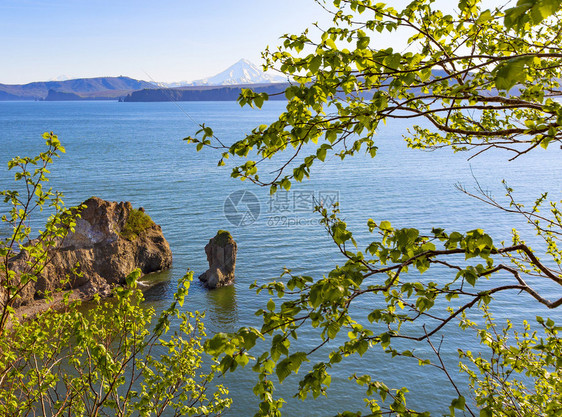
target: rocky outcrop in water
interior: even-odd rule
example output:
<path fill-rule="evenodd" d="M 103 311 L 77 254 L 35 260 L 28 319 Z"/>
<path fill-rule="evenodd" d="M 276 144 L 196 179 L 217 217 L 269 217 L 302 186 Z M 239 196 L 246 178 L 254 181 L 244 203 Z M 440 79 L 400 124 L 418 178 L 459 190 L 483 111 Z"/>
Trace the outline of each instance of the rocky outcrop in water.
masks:
<path fill-rule="evenodd" d="M 199 278 L 207 288 L 212 289 L 232 284 L 234 280 L 234 276 L 236 261 L 237 245 L 228 231 L 219 230 L 216 236 L 211 239 L 205 247 L 209 268 L 206 272 L 202 274 Z"/>
<path fill-rule="evenodd" d="M 172 254 L 168 243 L 164 237 L 161 228 L 152 221 L 142 208 L 136 211 L 129 202 L 109 202 L 93 196 L 86 201 L 77 221 L 74 233 L 69 233 L 49 254 L 51 259 L 35 282 L 27 286 L 22 296 L 14 307 L 22 306 L 44 297 L 44 294 L 59 289 L 76 289 L 82 299 L 88 299 L 97 294 L 108 296 L 113 286 L 123 284 L 127 275 L 136 268 L 140 268 L 144 274 L 169 268 L 172 264 Z M 27 254 L 23 250 L 13 262 L 13 270 L 25 271 Z"/>

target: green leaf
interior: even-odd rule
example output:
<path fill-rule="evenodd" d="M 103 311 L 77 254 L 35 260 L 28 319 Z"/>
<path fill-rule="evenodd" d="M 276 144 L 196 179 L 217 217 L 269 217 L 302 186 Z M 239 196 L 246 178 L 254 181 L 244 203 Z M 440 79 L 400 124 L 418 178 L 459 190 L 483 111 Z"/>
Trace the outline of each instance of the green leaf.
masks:
<path fill-rule="evenodd" d="M 490 408 L 486 407 L 486 408 L 481 409 L 479 415 L 481 417 L 494 417 L 494 415 Z"/>
<path fill-rule="evenodd" d="M 452 400 L 451 405 L 453 407 L 460 410 L 464 410 L 465 406 L 465 399 L 463 396 L 459 396 L 458 398 Z"/>
<path fill-rule="evenodd" d="M 324 161 L 326 156 L 327 150 L 327 149 L 322 147 L 317 150 L 317 156 L 320 161 Z"/>
<path fill-rule="evenodd" d="M 495 82 L 498 89 L 507 91 L 517 84 L 522 83 L 526 80 L 525 66 L 529 65 L 533 62 L 533 57 L 516 57 L 505 62 L 498 66 L 495 77 Z"/>
<path fill-rule="evenodd" d="M 291 373 L 291 371 L 290 366 L 291 362 L 289 358 L 286 358 L 277 364 L 275 371 L 280 383 L 282 383 Z"/>
<path fill-rule="evenodd" d="M 313 74 L 317 73 L 322 63 L 322 57 L 319 55 L 315 55 L 310 61 L 308 67 L 309 71 Z"/>
<path fill-rule="evenodd" d="M 275 311 L 275 302 L 271 299 L 270 299 L 267 304 L 267 309 L 270 311 Z"/>
<path fill-rule="evenodd" d="M 481 13 L 476 22 L 477 23 L 481 23 L 489 21 L 492 19 L 492 15 L 490 11 L 491 10 L 485 10 L 485 11 Z"/>
<path fill-rule="evenodd" d="M 341 326 L 336 322 L 331 322 L 327 328 L 327 332 L 328 336 L 330 339 L 334 339 L 337 335 L 339 331 Z"/>
<path fill-rule="evenodd" d="M 383 221 L 379 224 L 379 228 L 384 231 L 391 231 L 392 229 L 391 223 L 388 221 Z"/>
<path fill-rule="evenodd" d="M 368 47 L 370 42 L 370 38 L 366 36 L 362 37 L 360 37 L 357 41 L 357 49 L 364 49 Z"/>
<path fill-rule="evenodd" d="M 337 47 L 334 41 L 330 38 L 327 38 L 325 42 L 328 47 L 333 50 L 337 50 Z"/>

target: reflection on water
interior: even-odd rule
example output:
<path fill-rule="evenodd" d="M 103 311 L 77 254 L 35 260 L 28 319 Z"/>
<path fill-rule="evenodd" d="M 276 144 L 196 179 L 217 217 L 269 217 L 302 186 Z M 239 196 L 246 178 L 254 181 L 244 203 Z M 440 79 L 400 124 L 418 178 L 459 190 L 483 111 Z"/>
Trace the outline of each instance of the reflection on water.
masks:
<path fill-rule="evenodd" d="M 184 305 L 184 309 L 192 311 L 197 310 L 204 312 L 206 317 L 204 321 L 209 334 L 217 332 L 230 332 L 237 329 L 236 323 L 239 323 L 238 306 L 236 295 L 236 289 L 234 285 L 210 290 L 206 289 L 195 277 L 191 284 L 189 293 L 188 302 Z M 143 276 L 140 281 L 140 287 L 143 291 L 145 301 L 144 305 L 154 307 L 158 310 L 168 307 L 177 288 L 177 281 L 171 278 L 178 273 L 173 268 L 168 270 L 150 274 Z"/>
<path fill-rule="evenodd" d="M 161 271 L 145 275 L 139 280 L 140 287 L 143 291 L 146 302 L 150 302 L 173 298 L 173 296 L 175 289 L 173 286 L 171 281 L 172 277 L 172 269 Z"/>
<path fill-rule="evenodd" d="M 5 222 L 0 222 L 0 239 L 6 239 L 10 237 L 11 237 L 13 231 L 13 227 L 9 224 Z M 3 214 L 7 212 L 7 210 L 2 210 L 1 213 Z"/>
<path fill-rule="evenodd" d="M 165 305 L 170 302 L 165 300 L 169 300 L 172 296 L 174 292 L 174 288 L 171 281 L 172 273 L 172 269 L 169 270 L 156 272 L 145 275 L 140 278 L 138 288 L 143 291 L 144 300 L 140 306 L 144 308 L 154 307 L 158 313 L 158 310 L 159 305 L 163 309 Z M 78 310 L 87 316 L 92 312 L 92 309 L 96 307 L 97 303 L 91 300 L 86 301 L 82 301 L 79 303 Z M 102 300 L 102 304 L 110 304 L 118 302 L 116 298 L 111 296 Z"/>
<path fill-rule="evenodd" d="M 214 331 L 227 332 L 235 330 L 235 325 L 238 321 L 238 309 L 236 297 L 236 289 L 234 285 L 223 287 L 212 290 L 208 290 L 205 297 L 207 302 L 206 322 L 208 327 L 212 327 Z"/>

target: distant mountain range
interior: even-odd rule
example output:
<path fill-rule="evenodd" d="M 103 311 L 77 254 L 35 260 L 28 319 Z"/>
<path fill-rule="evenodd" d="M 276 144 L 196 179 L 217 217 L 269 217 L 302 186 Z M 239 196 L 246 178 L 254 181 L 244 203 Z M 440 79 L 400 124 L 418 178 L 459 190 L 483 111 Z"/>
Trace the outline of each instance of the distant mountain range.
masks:
<path fill-rule="evenodd" d="M 225 70 L 213 76 L 191 82 L 185 81 L 174 83 L 163 84 L 167 87 L 194 86 L 217 86 L 249 84 L 276 83 L 286 83 L 288 78 L 263 72 L 258 66 L 245 59 L 242 59 L 237 62 Z"/>
<path fill-rule="evenodd" d="M 240 91 L 241 86 L 260 84 L 269 84 L 286 83 L 287 79 L 282 77 L 265 73 L 258 67 L 249 61 L 242 59 L 224 71 L 214 76 L 191 82 L 168 83 L 158 84 L 122 76 L 118 77 L 83 78 L 59 81 L 34 82 L 22 85 L 16 85 L 0 84 L 0 100 L 36 100 L 57 101 L 80 100 L 121 100 L 137 91 L 157 90 L 151 93 L 136 94 L 137 98 L 141 97 L 154 98 L 146 101 L 161 101 L 170 94 L 155 93 L 165 87 L 189 87 L 190 93 L 174 94 L 187 100 L 194 96 L 198 100 L 216 100 L 224 92 L 223 99 L 230 100 L 234 91 Z M 226 89 L 210 93 L 207 89 L 211 86 L 231 86 L 235 89 Z M 199 94 L 193 91 L 207 91 Z"/>
<path fill-rule="evenodd" d="M 35 82 L 22 85 L 12 85 L 0 84 L 0 100 L 43 100 L 48 98 L 50 90 L 54 93 L 66 93 L 76 97 L 73 99 L 116 99 L 139 89 L 154 87 L 152 83 L 121 76 L 122 77 L 107 77 L 85 78 L 62 81 Z"/>

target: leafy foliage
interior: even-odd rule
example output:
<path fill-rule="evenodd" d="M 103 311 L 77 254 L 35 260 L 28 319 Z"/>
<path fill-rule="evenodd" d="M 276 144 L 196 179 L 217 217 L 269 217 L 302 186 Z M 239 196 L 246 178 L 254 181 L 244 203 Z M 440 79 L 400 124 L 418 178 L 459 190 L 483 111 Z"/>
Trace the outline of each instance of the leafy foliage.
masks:
<path fill-rule="evenodd" d="M 62 200 L 62 194 L 49 188 L 44 188 L 44 184 L 48 181 L 47 177 L 49 164 L 65 150 L 55 134 L 45 132 L 43 137 L 46 141 L 47 150 L 34 157 L 16 157 L 9 161 L 7 169 L 15 169 L 15 180 L 23 183 L 22 191 L 14 190 L 1 190 L 0 195 L 4 196 L 4 202 L 11 206 L 9 213 L 2 215 L 1 221 L 10 225 L 12 232 L 10 236 L 3 237 L 0 243 L 0 337 L 3 333 L 10 317 L 14 313 L 13 305 L 32 282 L 36 282 L 49 259 L 48 253 L 75 225 L 75 220 L 80 208 L 66 209 Z M 44 230 L 40 231 L 38 238 L 31 241 L 31 215 L 37 211 L 42 211 L 44 207 L 48 207 L 53 212 L 46 223 Z M 27 257 L 26 268 L 18 273 L 12 269 L 11 262 L 15 255 L 23 251 Z"/>
<path fill-rule="evenodd" d="M 356 0 L 333 1 L 333 27 L 322 31 L 318 39 L 305 32 L 300 35 L 285 35 L 283 46 L 277 51 L 265 51 L 266 68 L 277 69 L 295 80 L 285 92 L 288 104 L 285 112 L 273 124 L 257 126 L 248 136 L 228 147 L 216 141 L 212 129 L 206 126 L 198 132 L 203 138 L 186 137 L 189 142 L 225 149 L 222 158 L 249 156 L 251 150 L 257 153 L 259 160 L 249 160 L 233 169 L 232 176 L 249 179 L 258 184 L 270 186 L 274 190 L 290 186 L 291 181 L 299 181 L 309 176 L 311 167 L 334 154 L 344 158 L 363 150 L 372 156 L 376 155 L 375 133 L 378 126 L 392 118 L 407 122 L 426 119 L 434 129 L 413 126 L 406 140 L 411 147 L 424 149 L 450 146 L 457 150 L 473 149 L 476 153 L 492 148 L 508 149 L 516 157 L 538 147 L 547 147 L 553 142 L 560 142 L 561 107 L 555 98 L 560 96 L 560 52 L 558 47 L 560 24 L 557 1 L 525 1 L 508 10 L 482 10 L 478 0 L 459 1 L 457 16 L 447 15 L 433 8 L 431 0 L 415 0 L 400 12 L 381 3 Z M 398 52 L 390 48 L 376 49 L 378 33 L 411 32 L 405 52 Z M 265 179 L 258 175 L 260 160 L 272 158 L 284 150 L 292 154 L 272 177 Z M 261 107 L 268 94 L 244 90 L 239 99 L 240 104 Z M 307 143 L 319 143 L 315 153 L 302 156 Z"/>
<path fill-rule="evenodd" d="M 228 392 L 223 386 L 212 386 L 213 372 L 206 372 L 202 363 L 204 328 L 199 313 L 184 313 L 180 311 L 192 279 L 191 271 L 180 280 L 172 304 L 156 318 L 154 309 L 143 306 L 143 295 L 136 284 L 142 272 L 137 268 L 127 277 L 125 287 L 115 287 L 111 300 L 103 301 L 96 295 L 94 308 L 80 308 L 80 302 L 70 302 L 70 292 L 65 292 L 61 311 L 50 309 L 31 320 L 19 319 L 13 306 L 24 290 L 36 280 L 50 260 L 50 253 L 74 226 L 80 208 L 65 209 L 61 194 L 42 187 L 47 180 L 48 166 L 64 149 L 54 134 L 45 133 L 47 151 L 34 158 L 13 158 L 8 168 L 17 168 L 16 180 L 23 180 L 25 194 L 15 191 L 2 191 L 6 202 L 12 205 L 10 212 L 1 219 L 12 226 L 12 235 L 0 241 L 1 266 L 0 273 L 1 314 L 0 329 L 0 416 L 51 415 L 125 416 L 196 415 L 219 415 L 232 403 L 226 396 Z M 37 239 L 31 240 L 31 213 L 46 206 L 54 210 Z M 25 269 L 13 269 L 12 258 L 22 251 L 27 253 Z M 141 226 L 150 220 L 147 215 L 139 217 Z M 177 329 L 173 335 L 168 333 L 172 322 Z M 134 222 L 138 231 L 138 219 Z"/>
<path fill-rule="evenodd" d="M 488 311 L 484 309 L 484 316 L 486 320 L 486 328 L 477 329 L 482 344 L 490 349 L 492 354 L 490 358 L 484 358 L 481 354 L 475 355 L 471 352 L 460 350 L 461 358 L 467 358 L 474 367 L 461 364 L 461 369 L 469 375 L 471 387 L 474 391 L 477 404 L 481 407 L 480 416 L 520 416 L 543 415 L 554 416 L 562 414 L 562 341 L 558 334 L 561 328 L 556 326 L 553 320 L 540 317 L 536 318 L 542 330 L 541 334 L 537 331 L 532 331 L 529 323 L 525 322 L 522 333 L 512 330 L 512 323 L 507 321 L 506 326 L 501 329 L 496 325 Z M 472 322 L 463 323 L 474 328 L 478 327 Z"/>
<path fill-rule="evenodd" d="M 218 414 L 230 405 L 230 400 L 223 398 L 227 391 L 221 385 L 209 392 L 213 375 L 202 371 L 202 350 L 201 339 L 206 335 L 199 315 L 180 313 L 177 307 L 183 303 L 192 273 L 182 279 L 175 303 L 159 317 L 154 330 L 150 331 L 150 323 L 154 316 L 154 309 L 142 307 L 143 296 L 136 283 L 141 271 L 136 269 L 127 279 L 128 287 L 114 290 L 115 299 L 103 302 L 98 299 L 96 307 L 86 311 L 78 309 L 76 304 L 69 305 L 63 312 L 48 311 L 32 321 L 15 322 L 8 337 L 0 338 L 0 367 L 1 371 L 0 414 L 16 416 L 39 412 L 43 415 L 98 415 L 127 416 L 136 413 L 142 416 L 159 416 L 171 409 L 177 415 L 207 415 Z M 170 321 L 176 317 L 180 320 L 178 334 L 166 336 Z"/>
<path fill-rule="evenodd" d="M 327 231 L 346 261 L 323 277 L 297 276 L 286 270 L 279 281 L 254 287 L 271 295 L 266 308 L 257 312 L 263 323 L 262 328 L 244 328 L 234 334 L 217 334 L 206 344 L 207 351 L 221 358 L 220 369 L 226 373 L 254 359 L 253 368 L 259 378 L 253 392 L 262 400 L 257 416 L 279 416 L 283 400 L 274 396 L 275 380 L 282 382 L 308 362 L 307 371 L 299 380 L 297 398 L 327 394 L 331 381 L 330 370 L 339 363 L 378 348 L 392 356 L 403 356 L 440 370 L 458 395 L 450 401 L 449 416 L 460 410 L 469 415 L 559 415 L 553 395 L 559 389 L 560 377 L 554 362 L 559 357 L 558 330 L 552 320 L 542 323 L 546 338 L 534 346 L 534 333 L 516 334 L 514 344 L 507 343 L 508 328 L 494 332 L 487 308 L 501 292 L 522 293 L 553 310 L 562 306 L 562 299 L 549 300 L 562 286 L 561 252 L 558 246 L 562 232 L 561 214 L 557 203 L 542 195 L 530 209 L 518 204 L 507 187 L 508 205 L 501 204 L 485 193 L 472 195 L 490 205 L 522 215 L 545 241 L 547 249 L 540 256 L 514 231 L 511 244 L 498 243 L 481 228 L 464 232 L 435 228 L 428 234 L 413 228 L 399 228 L 384 220 L 369 220 L 367 227 L 374 237 L 364 250 L 360 250 L 345 222 L 329 207 L 318 208 Z M 335 155 L 343 159 L 362 151 L 375 158 L 377 151 L 375 136 L 379 126 L 389 119 L 400 119 L 412 125 L 405 139 L 408 146 L 418 149 L 449 147 L 457 151 L 471 151 L 471 158 L 494 147 L 512 153 L 512 159 L 562 141 L 562 109 L 560 101 L 562 14 L 559 0 L 521 0 L 512 8 L 483 10 L 480 0 L 460 0 L 454 16 L 435 9 L 431 0 L 414 0 L 401 11 L 369 0 L 335 0 L 328 2 L 317 1 L 333 16 L 333 27 L 286 36 L 278 51 L 265 51 L 266 69 L 277 69 L 295 81 L 286 90 L 287 108 L 271 125 L 260 125 L 241 140 L 226 147 L 207 126 L 186 141 L 222 150 L 219 166 L 229 157 L 244 158 L 232 171 L 232 176 L 269 187 L 272 193 L 310 177 L 312 167 Z M 474 401 L 467 400 L 447 368 L 433 339 L 445 336 L 453 322 L 465 329 L 476 327 L 481 335 L 481 348 L 490 350 L 493 361 L 461 351 L 460 356 L 472 366 L 462 365 L 474 390 Z M 369 415 L 421 416 L 430 414 L 408 408 L 406 401 L 407 388 L 392 388 L 372 375 L 350 375 L 364 390 Z M 305 353 L 293 347 L 303 326 L 318 331 L 317 345 Z M 406 48 L 398 50 L 379 44 L 378 33 L 409 33 Z M 238 103 L 260 108 L 268 96 L 244 89 Z M 418 356 L 413 349 L 403 349 L 403 340 L 414 347 L 421 341 L 431 346 L 432 358 Z M 262 160 L 284 158 L 270 177 L 260 171 Z M 253 355 L 249 352 L 260 338 L 267 339 L 269 350 Z M 448 279 L 433 280 L 422 275 L 429 270 L 448 271 Z M 514 384 L 505 377 L 504 368 L 512 376 L 528 366 L 527 376 Z M 484 308 L 484 321 L 471 323 L 467 311 Z M 551 291 L 538 292 L 526 277 L 540 278 Z M 356 306 L 366 298 L 371 309 L 367 312 Z M 342 409 L 342 415 L 358 415 Z M 420 126 L 420 119 L 432 128 Z"/>

